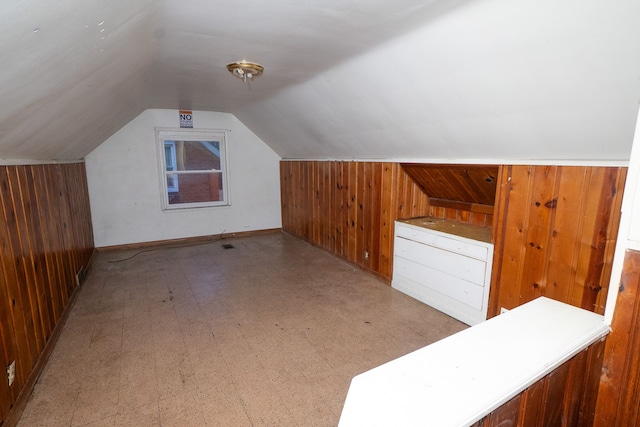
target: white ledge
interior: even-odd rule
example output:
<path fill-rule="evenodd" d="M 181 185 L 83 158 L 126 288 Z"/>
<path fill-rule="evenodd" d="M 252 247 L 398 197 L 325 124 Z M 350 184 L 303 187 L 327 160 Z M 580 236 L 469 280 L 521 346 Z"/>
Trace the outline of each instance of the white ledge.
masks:
<path fill-rule="evenodd" d="M 541 297 L 501 315 L 366 372 L 353 378 L 340 419 L 339 427 L 364 426 L 469 426 L 515 396 L 581 351 L 607 335 L 610 327 L 604 322 L 603 316 L 547 298 Z"/>

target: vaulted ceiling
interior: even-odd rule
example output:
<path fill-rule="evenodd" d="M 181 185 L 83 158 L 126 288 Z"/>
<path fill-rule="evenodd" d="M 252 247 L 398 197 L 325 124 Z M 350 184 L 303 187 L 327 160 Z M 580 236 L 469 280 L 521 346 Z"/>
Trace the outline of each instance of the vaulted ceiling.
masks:
<path fill-rule="evenodd" d="M 271 1 L 165 0 L 4 0 L 0 6 L 0 159 L 72 160 L 82 158 L 148 107 L 231 112 L 283 158 L 309 158 L 482 161 L 509 160 L 552 160 L 623 161 L 629 158 L 640 93 L 640 3 L 636 0 L 519 0 L 275 0 Z M 224 65 L 242 58 L 265 65 L 265 74 L 245 84 L 228 73 Z"/>

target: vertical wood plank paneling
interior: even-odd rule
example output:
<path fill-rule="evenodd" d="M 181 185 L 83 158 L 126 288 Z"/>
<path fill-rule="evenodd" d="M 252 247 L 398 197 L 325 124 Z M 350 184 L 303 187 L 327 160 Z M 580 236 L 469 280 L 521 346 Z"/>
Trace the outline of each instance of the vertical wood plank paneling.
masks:
<path fill-rule="evenodd" d="M 574 362 L 569 367 L 565 389 L 561 419 L 567 425 L 573 426 L 578 425 L 579 415 L 581 407 L 581 403 L 584 398 L 583 392 L 585 385 L 585 379 L 584 374 L 586 371 L 586 364 L 588 360 L 588 356 L 587 351 L 583 351 L 576 355 Z"/>
<path fill-rule="evenodd" d="M 546 287 L 546 276 L 548 264 L 548 241 L 551 235 L 553 221 L 557 202 L 554 197 L 556 185 L 557 168 L 549 166 L 535 166 L 533 170 L 533 182 L 531 198 L 529 204 L 528 226 L 525 233 L 524 257 L 531 263 L 522 273 L 519 305 L 543 295 Z"/>
<path fill-rule="evenodd" d="M 471 426 L 475 427 L 492 427 L 515 426 L 518 418 L 522 395 L 519 394 L 502 405 L 480 421 L 476 422 Z"/>
<path fill-rule="evenodd" d="M 561 284 L 576 281 L 577 264 L 579 260 L 579 247 L 584 225 L 583 216 L 576 216 L 576 212 L 583 211 L 588 189 L 587 182 L 592 169 L 588 168 L 563 168 L 559 181 L 558 193 L 562 195 L 562 200 L 557 203 L 556 214 L 556 223 L 552 235 L 552 244 L 549 251 L 549 263 L 546 296 L 562 301 L 571 301 L 570 294 L 571 288 Z"/>
<path fill-rule="evenodd" d="M 396 219 L 433 214 L 461 221 L 490 227 L 492 215 L 468 212 L 463 209 L 437 208 L 437 212 L 430 206 L 429 198 L 398 163 L 329 161 L 325 162 L 287 161 L 281 163 L 282 220 L 284 229 L 373 272 L 388 280 L 392 277 L 393 239 L 393 226 Z"/>
<path fill-rule="evenodd" d="M 29 348 L 26 334 L 25 323 L 19 291 L 17 273 L 11 247 L 8 227 L 0 226 L 0 248 L 2 252 L 0 259 L 2 266 L 2 272 L 0 283 L 2 293 L 0 301 L 0 337 L 3 350 L 0 355 L 4 357 L 2 366 L 8 366 L 10 362 L 18 359 L 17 355 L 24 352 L 25 356 L 29 355 Z M 18 387 L 9 388 L 7 382 L 0 380 L 0 413 L 4 420 L 17 396 Z M 0 168 L 0 198 L 2 225 L 7 224 L 7 215 L 11 213 L 7 208 L 6 196 L 9 192 L 9 184 L 5 169 Z M 16 386 L 25 382 L 24 374 L 17 372 Z"/>
<path fill-rule="evenodd" d="M 301 210 L 305 216 L 303 223 L 304 236 L 311 241 L 313 237 L 315 220 L 313 208 L 315 193 L 314 171 L 313 164 L 303 164 L 302 165 L 304 176 L 300 190 L 304 197 L 304 204 L 301 205 Z M 311 189 L 310 193 L 307 189 Z"/>
<path fill-rule="evenodd" d="M 334 207 L 332 214 L 333 216 L 334 214 L 333 231 L 335 238 L 335 253 L 340 256 L 344 256 L 344 248 L 345 238 L 343 234 L 344 230 L 344 223 L 346 222 L 345 211 L 345 188 L 344 171 L 341 162 L 333 162 L 332 167 L 334 178 L 334 193 L 332 196 Z"/>
<path fill-rule="evenodd" d="M 42 228 L 41 233 L 43 245 L 42 252 L 44 256 L 44 261 L 46 273 L 46 285 L 47 298 L 50 302 L 51 306 L 50 321 L 51 325 L 56 325 L 64 307 L 57 285 L 59 283 L 58 266 L 56 262 L 56 252 L 52 244 L 52 240 L 55 235 L 51 223 L 51 214 L 47 212 L 47 208 L 51 205 L 47 188 L 47 176 L 49 169 L 47 165 L 40 168 L 34 167 L 30 167 L 31 178 L 34 185 L 34 193 L 37 206 L 36 213 L 38 221 Z"/>
<path fill-rule="evenodd" d="M 492 234 L 491 239 L 494 244 L 493 263 L 491 281 L 491 287 L 489 295 L 488 308 L 488 317 L 490 317 L 495 313 L 499 313 L 500 309 L 501 283 L 501 272 L 500 267 L 504 265 L 504 259 L 505 247 L 507 240 L 504 236 L 506 235 L 506 220 L 509 206 L 511 186 L 512 166 L 508 165 L 499 167 L 497 179 L 496 199 L 493 218 L 495 223 L 492 229 Z"/>
<path fill-rule="evenodd" d="M 545 389 L 543 393 L 544 399 L 544 414 L 542 426 L 558 426 L 562 425 L 562 421 L 563 409 L 565 402 L 564 398 L 567 385 L 568 376 L 571 363 L 565 363 L 547 376 L 545 383 Z"/>
<path fill-rule="evenodd" d="M 370 219 L 371 229 L 369 253 L 369 268 L 374 271 L 380 272 L 381 250 L 381 244 L 383 237 L 383 230 L 386 226 L 382 220 L 383 211 L 382 202 L 382 179 L 383 163 L 372 163 L 371 170 L 370 193 Z"/>
<path fill-rule="evenodd" d="M 394 216 L 392 210 L 395 203 L 395 196 L 396 174 L 394 169 L 398 165 L 393 163 L 383 163 L 381 173 L 381 191 L 380 202 L 381 206 L 380 231 L 380 254 L 378 264 L 378 270 L 383 277 L 392 277 L 393 240 L 394 230 Z"/>
<path fill-rule="evenodd" d="M 636 426 L 640 421 L 640 264 L 640 251 L 627 250 L 625 256 L 622 275 L 620 281 L 616 305 L 611 327 L 612 331 L 607 338 L 605 347 L 602 374 L 599 387 L 594 425 L 598 427 L 619 426 Z"/>
<path fill-rule="evenodd" d="M 323 191 L 323 214 L 325 218 L 325 223 L 323 235 L 324 235 L 324 248 L 332 252 L 335 252 L 335 233 L 333 232 L 334 228 L 335 212 L 333 208 L 334 183 L 333 178 L 333 162 L 323 162 L 323 181 L 321 186 Z"/>
<path fill-rule="evenodd" d="M 538 381 L 526 390 L 522 395 L 520 411 L 518 418 L 518 425 L 525 427 L 537 427 L 544 411 L 543 403 L 544 385 L 545 385 L 543 381 Z"/>
<path fill-rule="evenodd" d="M 302 198 L 302 190 L 305 184 L 304 179 L 304 175 L 301 162 L 294 162 L 294 173 L 291 184 L 294 197 L 294 213 L 292 217 L 292 223 L 296 233 L 302 236 L 304 235 L 304 221 L 307 219 L 303 218 L 305 214 L 302 210 L 304 200 Z"/>
<path fill-rule="evenodd" d="M 360 229 L 364 236 L 363 238 L 364 244 L 362 250 L 363 259 L 362 260 L 362 264 L 369 269 L 372 269 L 372 262 L 373 256 L 369 256 L 372 251 L 374 237 L 377 233 L 376 227 L 374 227 L 372 222 L 373 218 L 372 216 L 373 210 L 380 208 L 374 205 L 374 183 L 373 164 L 369 162 L 364 163 L 363 185 L 364 191 L 362 202 L 363 210 L 363 216 Z"/>
<path fill-rule="evenodd" d="M 74 174 L 74 168 L 64 167 L 57 167 L 60 187 L 60 196 L 58 199 L 58 204 L 63 214 L 63 233 L 65 245 L 69 255 L 69 262 L 67 266 L 71 280 L 69 286 L 69 293 L 71 293 L 76 286 L 75 275 L 82 263 L 81 259 L 82 255 L 81 239 L 77 235 L 76 230 L 76 218 L 80 219 L 76 209 L 73 188 L 73 183 L 78 182 L 74 180 L 77 178 Z"/>
<path fill-rule="evenodd" d="M 59 235 L 66 255 L 63 259 L 63 266 L 67 282 L 65 282 L 66 292 L 66 301 L 68 301 L 75 287 L 75 268 L 77 261 L 77 256 L 70 231 L 70 225 L 73 218 L 68 201 L 66 179 L 63 168 L 59 167 L 62 165 L 57 165 L 54 169 L 55 203 L 51 208 L 57 208 L 60 213 L 60 220 Z"/>
<path fill-rule="evenodd" d="M 392 273 L 393 235 L 393 221 L 399 218 L 428 215 L 429 199 L 397 163 L 365 162 L 317 162 L 287 161 L 281 163 L 282 220 L 284 229 L 371 271 L 390 281 Z"/>
<path fill-rule="evenodd" d="M 295 167 L 295 172 L 293 180 L 292 180 L 295 204 L 293 221 L 294 229 L 297 231 L 298 235 L 308 238 L 305 233 L 304 223 L 309 219 L 307 217 L 308 213 L 302 210 L 307 207 L 306 202 L 303 198 L 306 194 L 302 194 L 306 184 L 303 163 L 299 162 L 296 162 Z"/>
<path fill-rule="evenodd" d="M 405 208 L 405 204 L 408 197 L 406 188 L 408 184 L 408 177 L 401 168 L 397 167 L 395 171 L 397 186 L 395 190 L 396 191 L 394 215 L 395 218 L 410 218 L 410 213 L 408 208 Z"/>
<path fill-rule="evenodd" d="M 571 303 L 578 306 L 582 306 L 585 292 L 593 291 L 593 287 L 587 283 L 593 279 L 588 277 L 595 273 L 590 264 L 597 252 L 605 250 L 598 248 L 599 244 L 595 241 L 596 237 L 602 233 L 606 233 L 606 230 L 597 230 L 598 216 L 598 207 L 602 191 L 610 191 L 609 188 L 602 189 L 603 171 L 594 171 L 586 179 L 586 185 L 590 187 L 590 191 L 586 192 L 584 196 L 584 213 L 580 220 L 583 224 L 578 241 L 577 253 L 578 261 L 576 267 L 576 280 L 580 285 L 574 287 L 571 291 L 570 299 Z M 591 311 L 594 311 L 595 295 L 591 304 Z"/>
<path fill-rule="evenodd" d="M 19 344 L 16 353 L 21 356 L 17 359 L 16 388 L 20 390 L 26 381 L 27 375 L 37 358 L 36 334 L 38 333 L 34 326 L 31 310 L 27 285 L 29 281 L 27 275 L 20 239 L 19 226 L 17 219 L 18 213 L 16 209 L 12 188 L 17 186 L 15 179 L 15 168 L 0 167 L 0 178 L 2 182 L 2 200 L 7 238 L 7 253 L 2 255 L 13 264 L 15 276 L 7 281 L 7 285 L 14 310 L 12 314 L 16 325 L 16 333 Z"/>
<path fill-rule="evenodd" d="M 502 306 L 511 309 L 542 294 L 578 306 L 589 305 L 598 312 L 602 312 L 617 230 L 615 226 L 619 220 L 620 195 L 624 182 L 625 168 L 545 166 L 499 166 L 498 171 L 498 194 L 493 212 L 472 212 L 455 205 L 431 206 L 429 198 L 398 163 L 290 161 L 282 164 L 283 212 L 283 228 L 288 231 L 373 272 L 388 280 L 392 278 L 393 220 L 428 215 L 492 227 L 495 247 L 489 317 L 496 315 Z"/>
<path fill-rule="evenodd" d="M 607 290 L 609 280 L 606 276 L 606 283 L 603 282 L 605 267 L 608 261 L 605 257 L 607 253 L 607 245 L 616 239 L 609 236 L 612 211 L 618 191 L 611 191 L 616 188 L 618 177 L 617 169 L 609 168 L 598 169 L 598 181 L 590 186 L 600 190 L 588 193 L 596 199 L 593 204 L 595 210 L 591 210 L 588 203 L 587 212 L 593 216 L 592 227 L 593 233 L 590 247 L 588 267 L 584 283 L 584 288 L 580 306 L 591 311 L 604 312 L 604 303 L 600 308 L 596 305 L 602 290 Z"/>
<path fill-rule="evenodd" d="M 289 205 L 291 201 L 291 195 L 289 192 L 289 179 L 290 181 L 289 171 L 292 162 L 280 162 L 279 166 L 280 182 L 280 192 L 281 214 L 282 222 L 288 224 L 290 223 L 291 209 Z"/>
<path fill-rule="evenodd" d="M 606 340 L 602 340 L 592 345 L 587 354 L 587 361 L 585 370 L 581 372 L 577 371 L 575 375 L 583 375 L 584 379 L 584 388 L 579 408 L 578 420 L 575 426 L 590 426 L 594 424 L 594 419 L 597 408 L 596 404 L 598 395 L 598 390 L 603 363 L 605 346 Z"/>
<path fill-rule="evenodd" d="M 27 280 L 23 289 L 29 301 L 29 320 L 35 340 L 35 359 L 40 354 L 46 341 L 46 333 L 41 313 L 39 289 L 42 282 L 39 265 L 36 258 L 37 250 L 34 242 L 39 230 L 30 231 L 32 226 L 31 207 L 32 196 L 29 190 L 26 175 L 26 166 L 17 166 L 12 171 L 16 173 L 11 177 L 14 183 L 12 187 L 12 195 L 17 216 L 18 230 L 18 236 L 20 247 L 19 252 Z"/>
<path fill-rule="evenodd" d="M 13 332 L 14 326 L 11 316 L 9 295 L 5 292 L 6 288 L 6 283 L 4 277 L 0 274 L 0 344 L 2 344 L 2 348 L 0 348 L 0 362 L 1 366 L 8 366 L 10 360 L 15 360 L 14 352 L 15 348 L 9 344 L 15 341 Z M 6 381 L 0 381 L 0 422 L 6 419 L 14 399 Z"/>
<path fill-rule="evenodd" d="M 348 258 L 349 251 L 350 225 L 350 189 L 351 185 L 350 178 L 350 164 L 347 162 L 340 162 L 342 181 L 342 201 L 341 222 L 340 226 L 342 238 L 342 251 L 341 255 L 346 258 Z"/>
<path fill-rule="evenodd" d="M 51 340 L 67 308 L 71 292 L 76 285 L 75 274 L 82 266 L 86 267 L 93 252 L 93 240 L 84 163 L 59 165 L 13 166 L 0 166 L 0 244 L 2 273 L 0 277 L 0 337 L 3 350 L 0 354 L 4 366 L 16 361 L 16 380 L 10 388 L 5 381 L 0 382 L 0 424 L 12 417 L 26 403 L 24 389 L 32 387 L 46 357 L 51 348 Z"/>
<path fill-rule="evenodd" d="M 320 171 L 322 164 L 318 163 L 314 163 L 310 165 L 310 186 L 313 191 L 312 217 L 311 226 L 312 233 L 310 237 L 312 241 L 317 242 L 319 246 L 323 247 L 323 243 L 321 237 L 323 230 L 324 222 L 324 218 L 322 218 L 321 210 L 322 202 L 322 193 L 320 190 Z"/>
<path fill-rule="evenodd" d="M 353 162 L 348 162 L 349 172 L 349 180 L 348 215 L 348 238 L 347 242 L 348 248 L 347 255 L 347 259 L 353 262 L 355 262 L 357 254 L 357 209 L 358 211 L 357 201 L 358 189 L 357 164 Z"/>
<path fill-rule="evenodd" d="M 602 364 L 602 354 L 603 342 L 600 341 L 579 353 L 539 380 L 473 425 L 478 427 L 509 426 L 527 427 L 552 426 L 571 426 L 580 427 L 593 425 L 593 414 L 595 410 L 595 402 L 597 378 Z"/>
<path fill-rule="evenodd" d="M 34 179 L 29 166 L 21 166 L 16 169 L 18 169 L 25 216 L 25 222 L 27 229 L 27 236 L 24 240 L 28 242 L 30 263 L 33 274 L 34 281 L 33 285 L 34 309 L 37 310 L 37 316 L 41 330 L 41 341 L 38 351 L 38 355 L 43 350 L 44 345 L 48 340 L 54 325 L 54 320 L 50 310 L 50 306 L 51 296 L 45 278 L 45 274 L 46 262 L 44 254 L 44 246 L 42 230 L 38 215 L 38 197 L 35 191 Z"/>
<path fill-rule="evenodd" d="M 496 251 L 494 262 L 489 317 L 497 315 L 501 307 L 510 309 L 542 295 L 603 314 L 620 213 L 621 195 L 626 173 L 623 168 L 551 166 L 508 166 L 508 176 L 502 175 L 496 208 L 497 215 L 494 235 Z"/>
<path fill-rule="evenodd" d="M 501 213 L 502 223 L 496 226 L 503 228 L 502 239 L 494 242 L 497 247 L 501 249 L 500 264 L 494 264 L 493 271 L 494 277 L 490 297 L 496 294 L 496 300 L 492 305 L 494 312 L 488 312 L 489 316 L 496 315 L 502 306 L 508 309 L 518 306 L 520 299 L 520 285 L 525 264 L 526 238 L 526 233 L 529 216 L 529 210 L 532 187 L 532 167 L 522 166 L 511 166 L 509 176 L 504 175 L 502 184 L 506 187 L 501 194 L 506 200 L 502 206 L 503 212 Z M 515 211 L 519 212 L 519 215 L 511 215 Z"/>
<path fill-rule="evenodd" d="M 59 199 L 62 193 L 61 185 L 58 174 L 59 165 L 51 165 L 47 168 L 47 176 L 49 200 L 49 207 L 45 212 L 52 217 L 53 228 L 50 231 L 52 239 L 52 249 L 56 256 L 56 264 L 58 272 L 58 280 L 56 288 L 58 289 L 63 306 L 66 306 L 69 299 L 69 286 L 60 286 L 60 284 L 69 284 L 74 280 L 68 267 L 69 259 L 65 252 L 64 221 L 63 213 L 59 206 Z"/>
<path fill-rule="evenodd" d="M 354 257 L 352 261 L 359 265 L 366 266 L 364 259 L 364 253 L 366 244 L 365 221 L 366 216 L 364 211 L 367 197 L 367 164 L 363 162 L 356 162 L 356 170 L 357 188 L 355 205 L 356 205 L 355 225 L 356 236 Z"/>

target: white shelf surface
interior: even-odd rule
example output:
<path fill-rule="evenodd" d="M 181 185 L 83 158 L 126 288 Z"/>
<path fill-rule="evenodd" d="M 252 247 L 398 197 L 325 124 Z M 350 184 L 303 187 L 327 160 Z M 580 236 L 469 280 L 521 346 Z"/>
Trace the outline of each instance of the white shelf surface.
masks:
<path fill-rule="evenodd" d="M 401 425 L 406 426 L 469 426 L 491 412 L 590 345 L 605 337 L 610 329 L 600 315 L 544 297 L 531 302 L 359 375 L 353 378 L 339 422 L 340 427 Z"/>

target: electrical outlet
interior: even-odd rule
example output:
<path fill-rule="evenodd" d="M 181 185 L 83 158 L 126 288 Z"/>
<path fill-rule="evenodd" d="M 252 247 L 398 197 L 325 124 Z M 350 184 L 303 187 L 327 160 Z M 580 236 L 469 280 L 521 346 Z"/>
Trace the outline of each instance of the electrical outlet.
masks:
<path fill-rule="evenodd" d="M 11 386 L 15 380 L 16 370 L 16 364 L 15 360 L 6 368 L 8 381 L 8 385 Z"/>
<path fill-rule="evenodd" d="M 365 251 L 364 255 L 364 259 L 367 260 L 369 259 L 369 252 L 367 251 Z"/>

